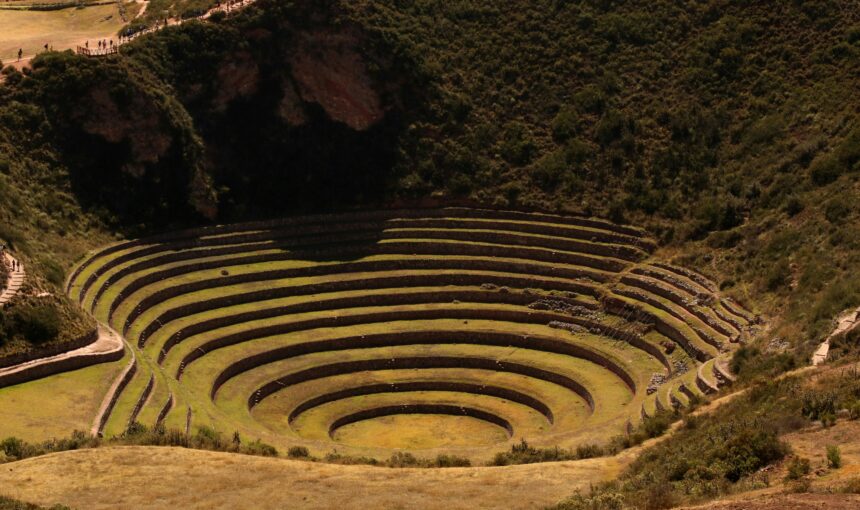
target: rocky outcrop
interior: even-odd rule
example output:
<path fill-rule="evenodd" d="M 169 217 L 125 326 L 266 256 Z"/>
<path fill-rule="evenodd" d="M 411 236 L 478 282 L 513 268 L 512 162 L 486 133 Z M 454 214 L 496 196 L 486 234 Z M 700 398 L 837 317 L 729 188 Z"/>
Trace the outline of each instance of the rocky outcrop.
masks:
<path fill-rule="evenodd" d="M 288 58 L 299 95 L 304 102 L 319 103 L 330 119 L 347 125 L 353 129 L 363 131 L 380 121 L 385 114 L 378 88 L 368 71 L 365 57 L 358 52 L 361 42 L 356 31 L 339 32 L 332 29 L 321 29 L 300 34 L 294 51 Z"/>

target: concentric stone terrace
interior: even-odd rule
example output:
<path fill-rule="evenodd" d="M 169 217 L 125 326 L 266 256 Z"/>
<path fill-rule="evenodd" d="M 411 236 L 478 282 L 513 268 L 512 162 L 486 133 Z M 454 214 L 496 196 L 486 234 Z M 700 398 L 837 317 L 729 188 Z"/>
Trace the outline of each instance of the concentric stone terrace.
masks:
<path fill-rule="evenodd" d="M 226 433 L 236 432 L 281 446 L 304 445 L 319 454 L 330 451 L 379 457 L 394 447 L 484 457 L 523 437 L 537 445 L 570 447 L 620 434 L 657 409 L 684 405 L 701 393 L 714 391 L 729 378 L 717 357 L 742 339 L 753 318 L 739 305 L 721 298 L 708 280 L 694 272 L 651 260 L 655 244 L 639 229 L 588 218 L 466 208 L 443 208 L 310 216 L 184 231 L 110 246 L 91 255 L 74 270 L 67 292 L 98 318 L 114 327 L 135 347 L 137 368 L 106 421 L 104 434 L 121 433 L 131 422 L 185 429 L 206 425 Z"/>

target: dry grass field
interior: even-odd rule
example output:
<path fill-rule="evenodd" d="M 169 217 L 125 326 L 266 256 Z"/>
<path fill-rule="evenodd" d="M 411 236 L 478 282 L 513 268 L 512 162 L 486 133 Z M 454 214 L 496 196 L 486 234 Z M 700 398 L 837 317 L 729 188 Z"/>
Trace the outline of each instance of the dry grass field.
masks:
<path fill-rule="evenodd" d="M 25 57 L 34 55 L 43 49 L 46 43 L 58 50 L 73 47 L 87 40 L 95 41 L 99 39 L 115 38 L 117 32 L 124 24 L 119 15 L 116 4 L 94 6 L 81 9 L 72 8 L 53 11 L 28 11 L 0 10 L 0 61 L 11 63 L 16 60 L 18 50 L 22 49 Z"/>
<path fill-rule="evenodd" d="M 626 454 L 616 457 L 569 462 L 488 468 L 400 469 L 334 465 L 172 448 L 132 447 L 112 447 L 55 454 L 5 465 L 0 474 L 0 490 L 12 497 L 42 504 L 62 503 L 74 508 L 101 509 L 131 508 L 140 509 L 182 508 L 267 509 L 300 508 L 313 509 L 341 509 L 364 508 L 448 510 L 461 508 L 514 509 L 539 508 L 558 502 L 576 489 L 614 477 L 633 456 Z"/>

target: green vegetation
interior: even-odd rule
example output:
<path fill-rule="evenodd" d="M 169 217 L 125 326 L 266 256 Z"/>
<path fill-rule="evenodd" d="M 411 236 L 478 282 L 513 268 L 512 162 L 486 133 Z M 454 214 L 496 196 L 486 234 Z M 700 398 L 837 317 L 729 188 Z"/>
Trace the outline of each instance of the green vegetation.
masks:
<path fill-rule="evenodd" d="M 6 129 L 22 131 L 40 147 L 9 146 L 9 167 L 31 157 L 41 164 L 59 161 L 76 199 L 114 228 L 156 228 L 169 218 L 187 222 L 203 216 L 236 219 L 303 209 L 340 204 L 364 203 L 379 198 L 424 196 L 433 192 L 471 197 L 487 203 L 574 209 L 645 224 L 676 248 L 682 263 L 700 267 L 730 292 L 768 312 L 781 314 L 775 331 L 804 359 L 837 312 L 857 302 L 853 240 L 852 176 L 858 161 L 857 134 L 848 116 L 857 51 L 856 20 L 843 15 L 838 1 L 790 4 L 779 14 L 763 6 L 714 2 L 686 6 L 668 2 L 507 4 L 489 7 L 480 3 L 427 1 L 407 6 L 386 2 L 263 2 L 214 23 L 192 23 L 163 31 L 129 45 L 123 58 L 94 61 L 63 55 L 40 56 L 28 77 L 10 71 L 0 102 L 9 116 Z M 359 92 L 386 101 L 391 111 L 368 130 L 360 120 L 332 121 L 350 112 L 309 113 L 306 103 L 279 103 L 295 91 L 257 86 L 288 81 L 302 69 L 304 30 L 338 30 L 350 28 L 351 44 L 367 49 L 368 61 L 340 78 L 370 84 Z M 121 125 L 116 119 L 136 129 L 100 129 L 99 124 Z M 117 111 L 112 122 L 97 117 L 103 111 Z M 107 95 L 90 95 L 96 81 Z M 74 108 L 65 107 L 63 97 L 75 97 Z M 234 79 L 247 84 L 247 89 L 228 85 Z M 140 135 L 159 142 L 144 147 Z M 382 83 L 397 84 L 381 95 Z M 98 166 L 86 155 L 101 154 Z M 179 10 L 205 7 L 175 4 Z M 130 113 L 151 110 L 147 118 Z M 328 132 L 325 142 L 313 133 Z"/>
<path fill-rule="evenodd" d="M 440 92 L 432 105 L 446 113 L 422 119 L 404 140 L 413 156 L 401 162 L 401 189 L 421 193 L 442 188 L 489 202 L 559 208 L 573 207 L 647 225 L 664 240 L 679 247 L 685 264 L 697 265 L 746 302 L 755 302 L 763 311 L 778 313 L 788 307 L 776 330 L 805 359 L 836 313 L 857 302 L 857 260 L 851 218 L 857 213 L 841 205 L 854 202 L 858 132 L 844 106 L 857 102 L 852 83 L 857 70 L 856 18 L 843 15 L 842 2 L 791 2 L 778 13 L 767 7 L 735 2 L 676 3 L 670 2 L 511 2 L 490 7 L 475 1 L 414 3 L 350 2 L 351 15 L 397 40 L 405 53 L 424 56 L 420 66 L 435 78 Z"/>
<path fill-rule="evenodd" d="M 842 462 L 841 453 L 838 445 L 827 445 L 826 450 L 827 459 L 828 463 L 828 467 L 832 469 L 837 469 L 842 466 Z"/>
<path fill-rule="evenodd" d="M 0 496 L 0 510 L 69 510 L 68 507 L 61 505 L 55 505 L 51 507 L 43 507 L 36 505 L 19 501 L 2 496 Z"/>
<path fill-rule="evenodd" d="M 758 470 L 781 460 L 791 453 L 788 446 L 780 440 L 780 436 L 809 426 L 834 410 L 850 408 L 857 404 L 860 393 L 860 380 L 853 371 L 835 370 L 810 380 L 800 376 L 754 383 L 747 392 L 704 416 L 687 415 L 670 439 L 645 450 L 616 481 L 597 487 L 589 494 L 577 494 L 556 507 L 561 510 L 596 508 L 600 509 L 621 508 L 626 504 L 641 507 L 644 500 L 647 508 L 665 508 L 684 503 L 693 503 L 724 495 L 767 486 L 770 482 L 767 472 Z M 808 485 L 807 475 L 811 472 L 810 460 L 792 455 L 786 463 L 786 479 L 796 491 Z M 827 448 L 828 465 L 835 470 L 842 463 L 839 448 L 831 446 Z"/>
<path fill-rule="evenodd" d="M 36 443 L 30 443 L 15 437 L 8 437 L 0 441 L 0 452 L 5 456 L 0 458 L 0 462 L 11 462 L 49 453 L 112 445 L 171 446 L 229 452 L 250 455 L 273 457 L 279 455 L 275 448 L 258 440 L 244 443 L 236 432 L 230 441 L 214 430 L 202 426 L 193 436 L 180 431 L 161 428 L 151 429 L 135 422 L 128 429 L 125 434 L 105 440 L 94 437 L 83 431 L 75 431 L 69 437 Z"/>
<path fill-rule="evenodd" d="M 294 245 L 254 247 L 245 253 L 269 258 L 275 250 L 296 250 L 296 258 L 247 263 L 220 254 L 208 259 L 206 242 L 194 247 L 199 257 L 140 268 L 134 249 L 102 258 L 72 280 L 72 296 L 100 319 L 127 329 L 133 342 L 170 309 L 230 297 L 171 321 L 136 350 L 141 368 L 121 398 L 107 429 L 118 434 L 137 421 L 125 436 L 230 449 L 219 430 L 262 439 L 296 458 L 313 458 L 313 448 L 285 443 L 271 423 L 309 398 L 320 395 L 296 383 L 295 401 L 281 395 L 251 403 L 254 392 L 286 374 L 347 361 L 406 359 L 416 353 L 474 361 L 484 354 L 563 375 L 585 374 L 578 381 L 597 398 L 590 425 L 605 425 L 599 438 L 584 435 L 508 444 L 496 460 L 501 464 L 593 456 L 660 435 L 669 422 L 658 410 L 701 403 L 696 360 L 715 370 L 711 356 L 734 348 L 738 340 L 760 340 L 736 349 L 729 365 L 750 391 L 706 420 L 688 414 L 677 436 L 648 450 L 617 482 L 571 498 L 562 508 L 615 507 L 634 500 L 654 509 L 765 485 L 760 469 L 789 455 L 779 436 L 815 422 L 830 427 L 842 409 L 860 417 L 857 383 L 847 377 L 815 389 L 776 375 L 805 363 L 837 314 L 860 303 L 860 186 L 860 131 L 857 127 L 860 17 L 844 0 L 789 1 L 779 8 L 751 2 L 585 1 L 488 2 L 470 1 L 260 1 L 240 13 L 166 29 L 128 44 L 116 58 L 88 59 L 65 53 L 41 54 L 24 73 L 6 67 L 0 87 L 0 238 L 20 254 L 32 276 L 31 289 L 0 314 L 2 353 L 28 352 L 63 341 L 93 325 L 59 290 L 70 267 L 92 249 L 117 239 L 182 227 L 433 198 L 441 202 L 468 199 L 493 206 L 573 211 L 646 226 L 665 246 L 656 258 L 695 268 L 771 323 L 759 330 L 750 316 L 729 328 L 727 301 L 698 309 L 629 281 L 534 276 L 557 260 L 515 268 L 511 248 L 539 245 L 530 255 L 570 256 L 544 234 L 503 241 L 476 240 L 478 228 L 415 228 L 410 237 L 387 228 L 348 243 L 334 234 L 318 243 L 360 247 L 353 252 L 298 250 Z M 194 334 L 162 351 L 186 327 L 267 306 L 303 306 L 353 297 L 400 296 L 405 287 L 473 291 L 476 287 L 505 296 L 569 297 L 585 310 L 614 301 L 649 317 L 644 322 L 603 307 L 599 326 L 626 327 L 686 371 L 646 395 L 644 389 L 662 362 L 608 335 L 564 326 L 486 319 L 486 310 L 528 313 L 530 303 L 452 301 L 397 305 L 397 310 L 423 318 L 347 323 L 355 317 L 371 316 L 373 306 L 322 309 L 238 320 Z M 524 338 L 546 336 L 617 362 L 637 388 L 629 392 L 622 376 L 568 355 L 505 345 L 387 345 L 303 353 L 233 373 L 224 372 L 233 362 L 310 341 L 333 342 L 391 331 L 412 334 L 427 329 L 470 333 L 505 330 Z M 455 267 L 402 269 L 398 252 L 443 262 L 451 254 L 437 246 L 497 256 L 505 271 Z M 332 417 L 354 405 L 367 410 L 391 397 L 360 395 L 326 402 L 296 421 L 327 441 Z M 372 249 L 392 247 L 390 265 L 368 271 L 304 273 L 255 279 L 264 272 L 377 260 Z M 153 0 L 145 17 L 128 28 L 136 31 L 164 16 L 190 17 L 212 4 L 204 0 L 168 4 Z M 345 281 L 369 281 L 372 273 L 433 280 L 360 292 Z M 138 314 L 138 303 L 178 286 L 222 277 L 226 281 L 167 298 Z M 373 462 L 388 455 L 357 449 L 326 456 L 332 462 Z M 851 332 L 833 340 L 835 358 L 857 355 L 858 333 Z M 459 458 L 420 459 L 392 456 L 384 465 L 458 465 Z M 101 275 L 89 290 L 83 284 L 100 265 L 125 254 L 134 259 Z M 609 442 L 642 408 L 650 417 L 634 433 Z M 160 435 L 164 422 L 180 430 L 190 420 L 198 435 Z M 653 322 L 677 329 L 683 343 L 650 330 Z M 154 278 L 130 297 L 119 292 L 138 277 Z M 326 283 L 342 287 L 303 294 L 295 288 Z M 793 482 L 804 483 L 802 460 L 792 460 Z M 519 273 L 538 282 L 520 287 L 505 282 Z M 536 396 L 554 404 L 562 399 L 543 385 Z M 304 329 L 298 320 L 345 322 Z M 440 377 L 459 367 L 431 367 L 427 374 Z M 267 289 L 278 289 L 275 298 L 247 297 Z M 258 337 L 240 337 L 250 325 L 261 329 Z M 588 289 L 560 290 L 565 279 Z M 516 418 L 529 422 L 540 414 L 526 410 Z M 319 384 L 333 392 L 340 386 L 331 378 Z M 213 265 L 197 271 L 191 265 L 205 260 Z M 454 275 L 468 282 L 437 283 Z"/>
<path fill-rule="evenodd" d="M 164 23 L 166 19 L 185 19 L 197 17 L 203 15 L 210 9 L 220 3 L 227 3 L 214 0 L 150 0 L 146 11 L 141 15 L 135 18 L 119 31 L 124 35 L 131 35 L 141 31 Z"/>
<path fill-rule="evenodd" d="M 125 332 L 137 352 L 138 370 L 111 414 L 105 432 L 120 435 L 131 421 L 170 428 L 203 427 L 260 437 L 280 449 L 302 446 L 318 457 L 320 445 L 332 441 L 346 458 L 386 458 L 393 448 L 408 449 L 470 447 L 479 461 L 487 463 L 504 444 L 512 453 L 498 462 L 509 464 L 588 456 L 632 446 L 665 431 L 671 413 L 661 413 L 644 388 L 669 365 L 679 372 L 666 380 L 662 408 L 693 407 L 705 399 L 697 381 L 697 359 L 733 348 L 729 330 L 740 328 L 718 318 L 721 299 L 676 268 L 637 263 L 646 253 L 629 248 L 649 245 L 634 229 L 583 219 L 467 208 L 380 211 L 285 220 L 285 225 L 234 224 L 187 235 L 170 242 L 117 245 L 80 263 L 69 282 L 70 294 L 100 319 Z M 680 348 L 651 326 L 649 321 L 663 320 L 686 338 Z M 624 307 L 655 315 L 651 320 L 603 304 L 612 295 Z M 434 412 L 391 412 L 403 403 L 426 410 L 439 405 Z M 689 306 L 690 292 L 709 296 L 698 309 Z M 630 435 L 626 427 L 640 423 L 643 406 L 650 417 Z M 521 451 L 514 434 L 535 443 Z M 619 285 L 611 276 L 621 270 L 628 285 Z M 447 416 L 451 408 L 473 410 L 456 417 Z M 355 422 L 341 420 L 354 414 L 365 417 Z M 296 246 L 285 254 L 272 246 Z"/>

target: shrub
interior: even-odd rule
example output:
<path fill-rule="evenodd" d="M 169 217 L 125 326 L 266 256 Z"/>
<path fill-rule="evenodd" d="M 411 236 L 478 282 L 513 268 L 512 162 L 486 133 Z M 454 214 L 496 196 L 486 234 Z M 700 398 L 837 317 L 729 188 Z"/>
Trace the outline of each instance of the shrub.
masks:
<path fill-rule="evenodd" d="M 662 510 L 671 508 L 676 505 L 672 486 L 666 482 L 652 484 L 646 492 L 645 507 L 646 510 Z"/>
<path fill-rule="evenodd" d="M 834 157 L 830 155 L 825 155 L 814 160 L 810 169 L 810 176 L 814 184 L 821 186 L 828 184 L 836 180 L 842 174 L 842 168 Z"/>
<path fill-rule="evenodd" d="M 613 110 L 606 112 L 597 124 L 595 128 L 596 139 L 602 146 L 606 146 L 613 142 L 622 138 L 629 130 L 629 122 L 622 113 Z"/>
<path fill-rule="evenodd" d="M 832 469 L 839 469 L 842 465 L 841 453 L 839 447 L 836 445 L 828 445 L 826 448 L 826 452 L 828 463 L 828 467 Z"/>
<path fill-rule="evenodd" d="M 305 458 L 309 457 L 309 451 L 306 447 L 300 446 L 294 446 L 289 448 L 287 453 L 288 457 L 293 458 Z"/>
<path fill-rule="evenodd" d="M 841 488 L 840 492 L 854 494 L 860 494 L 860 478 L 852 478 L 847 484 Z"/>
<path fill-rule="evenodd" d="M 789 481 L 798 480 L 809 474 L 811 470 L 809 459 L 799 457 L 795 457 L 788 463 L 787 471 L 785 479 Z"/>
<path fill-rule="evenodd" d="M 835 416 L 836 412 L 836 394 L 831 391 L 824 391 L 810 390 L 803 393 L 801 398 L 802 402 L 802 415 L 812 420 L 822 420 L 829 416 Z"/>
<path fill-rule="evenodd" d="M 22 334 L 27 341 L 36 344 L 40 344 L 55 339 L 58 335 L 60 331 L 60 318 L 56 309 L 50 305 L 44 304 L 37 304 L 35 305 L 27 305 L 15 307 L 11 314 L 11 324 L 14 330 Z"/>
<path fill-rule="evenodd" d="M 783 209 L 789 217 L 793 217 L 803 211 L 804 205 L 802 201 L 796 196 L 792 195 L 788 200 L 785 205 Z"/>
<path fill-rule="evenodd" d="M 2 496 L 0 496 L 0 510 L 69 510 L 69 507 L 57 504 L 50 507 L 43 507 L 28 503 L 15 500 Z"/>
<path fill-rule="evenodd" d="M 713 453 L 714 461 L 720 461 L 724 466 L 726 478 L 732 482 L 737 482 L 741 478 L 754 472 L 763 467 L 784 457 L 788 450 L 787 445 L 779 440 L 775 432 L 761 430 L 757 431 L 743 430 L 732 437 Z"/>
<path fill-rule="evenodd" d="M 848 405 L 849 419 L 854 420 L 860 419 L 860 399 Z"/>
<path fill-rule="evenodd" d="M 439 454 L 435 459 L 434 466 L 439 468 L 456 467 L 467 467 L 471 466 L 471 461 L 467 458 L 457 456 L 453 455 L 443 455 Z"/>
<path fill-rule="evenodd" d="M 503 158 L 510 163 L 516 165 L 524 165 L 529 163 L 537 150 L 536 146 L 529 129 L 525 124 L 517 122 L 509 125 L 506 130 L 501 148 L 501 153 Z"/>
<path fill-rule="evenodd" d="M 238 451 L 245 454 L 267 457 L 278 457 L 278 450 L 273 446 L 263 442 L 258 439 L 240 448 Z"/>
<path fill-rule="evenodd" d="M 600 457 L 604 455 L 604 450 L 601 446 L 593 444 L 589 444 L 585 445 L 581 445 L 576 448 L 576 457 L 579 459 L 586 459 L 591 458 Z"/>
<path fill-rule="evenodd" d="M 6 456 L 15 459 L 22 459 L 25 447 L 25 443 L 21 439 L 14 437 L 9 437 L 0 442 L 0 447 Z"/>
<path fill-rule="evenodd" d="M 843 196 L 829 200 L 825 206 L 825 218 L 832 224 L 839 224 L 843 222 L 851 212 L 852 206 Z"/>
<path fill-rule="evenodd" d="M 554 140 L 560 143 L 565 142 L 573 137 L 577 134 L 579 121 L 578 116 L 575 110 L 569 107 L 563 107 L 553 120 L 551 128 Z"/>
<path fill-rule="evenodd" d="M 596 491 L 593 487 L 591 493 L 587 495 L 583 495 L 578 491 L 572 496 L 553 508 L 553 510 L 621 510 L 625 508 L 623 496 L 620 493 L 612 491 Z"/>
<path fill-rule="evenodd" d="M 604 93 L 596 84 L 590 84 L 585 86 L 575 93 L 573 97 L 574 103 L 580 110 L 591 113 L 598 113 L 602 112 L 606 104 L 606 98 Z"/>
<path fill-rule="evenodd" d="M 786 353 L 764 355 L 758 348 L 749 346 L 741 346 L 733 355 L 730 365 L 730 370 L 743 380 L 750 380 L 760 377 L 772 377 L 778 375 L 794 368 L 797 366 L 797 361 L 792 353 Z"/>
<path fill-rule="evenodd" d="M 523 438 L 519 444 L 512 445 L 510 451 L 506 452 L 500 452 L 495 455 L 490 465 L 501 466 L 507 465 L 535 463 L 577 459 L 576 453 L 562 448 L 536 448 L 532 446 Z"/>
<path fill-rule="evenodd" d="M 791 277 L 791 272 L 789 264 L 786 259 L 781 259 L 770 267 L 765 276 L 765 286 L 768 291 L 774 292 L 788 285 Z"/>

